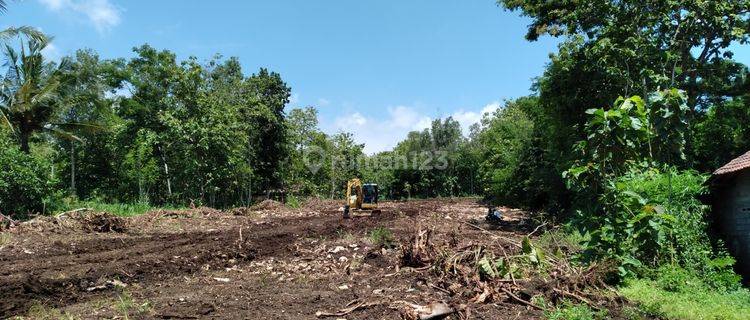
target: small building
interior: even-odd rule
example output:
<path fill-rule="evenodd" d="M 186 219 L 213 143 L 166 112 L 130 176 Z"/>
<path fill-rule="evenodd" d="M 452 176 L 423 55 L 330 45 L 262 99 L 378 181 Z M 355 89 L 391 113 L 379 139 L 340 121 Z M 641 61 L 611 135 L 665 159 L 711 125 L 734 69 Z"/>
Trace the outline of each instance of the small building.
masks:
<path fill-rule="evenodd" d="M 750 276 L 750 151 L 716 170 L 711 178 L 713 187 L 712 202 L 715 228 L 724 240 L 730 252 L 737 260 L 736 270 L 745 276 L 746 281 Z"/>

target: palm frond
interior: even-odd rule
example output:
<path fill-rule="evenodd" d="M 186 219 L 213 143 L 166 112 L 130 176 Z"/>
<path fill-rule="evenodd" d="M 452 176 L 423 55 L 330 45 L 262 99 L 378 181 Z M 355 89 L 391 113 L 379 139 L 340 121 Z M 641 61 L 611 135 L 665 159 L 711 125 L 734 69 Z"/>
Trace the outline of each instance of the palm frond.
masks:
<path fill-rule="evenodd" d="M 14 132 L 14 127 L 7 116 L 5 112 L 1 109 L 0 110 L 0 117 L 3 121 L 3 124 L 7 126 L 10 130 L 12 132 Z"/>
<path fill-rule="evenodd" d="M 21 26 L 19 27 L 10 27 L 0 31 L 0 40 L 5 41 L 9 39 L 23 36 L 31 40 L 37 41 L 40 43 L 44 43 L 44 47 L 54 38 L 45 34 L 39 30 L 33 27 L 27 26 Z"/>
<path fill-rule="evenodd" d="M 48 131 L 52 134 L 60 138 L 68 140 L 75 141 L 83 142 L 83 139 L 71 133 L 55 127 L 51 126 L 46 126 L 45 125 L 44 130 Z"/>
<path fill-rule="evenodd" d="M 94 123 L 76 123 L 68 122 L 66 123 L 50 123 L 51 126 L 64 130 L 69 131 L 78 131 L 91 133 L 95 132 L 99 132 L 106 129 L 104 127 Z"/>
<path fill-rule="evenodd" d="M 37 89 L 35 94 L 31 98 L 29 102 L 33 104 L 48 102 L 54 100 L 58 95 L 58 90 L 61 84 L 55 79 L 51 79 L 41 88 Z"/>
<path fill-rule="evenodd" d="M 20 72 L 18 64 L 18 55 L 16 50 L 12 47 L 6 44 L 4 48 L 4 55 L 6 59 L 4 65 L 4 66 L 8 67 L 6 79 L 13 81 L 20 79 Z"/>

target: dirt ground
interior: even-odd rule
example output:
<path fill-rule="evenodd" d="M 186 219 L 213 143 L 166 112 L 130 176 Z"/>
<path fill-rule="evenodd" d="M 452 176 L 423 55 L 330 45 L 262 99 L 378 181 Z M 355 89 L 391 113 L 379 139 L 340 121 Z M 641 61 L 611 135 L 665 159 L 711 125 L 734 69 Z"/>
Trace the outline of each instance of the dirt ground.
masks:
<path fill-rule="evenodd" d="M 47 217 L 28 222 L 0 234 L 0 317 L 115 319 L 313 319 L 343 311 L 341 315 L 332 315 L 327 319 L 397 319 L 409 316 L 405 309 L 441 302 L 461 312 L 452 314 L 449 318 L 469 317 L 473 319 L 538 319 L 544 314 L 509 297 L 482 303 L 469 303 L 470 297 L 459 296 L 447 288 L 430 268 L 401 267 L 398 241 L 412 236 L 419 229 L 432 230 L 432 242 L 456 248 L 478 244 L 493 245 L 499 238 L 517 242 L 534 229 L 523 211 L 509 210 L 502 228 L 489 231 L 482 227 L 487 209 L 474 199 L 439 199 L 382 203 L 382 213 L 343 220 L 338 202 L 319 200 L 308 202 L 297 210 L 266 203 L 262 206 L 221 211 L 205 208 L 176 211 L 157 211 L 131 218 L 115 218 L 105 214 L 75 213 L 60 217 Z M 392 246 L 376 244 L 372 233 L 386 233 L 389 229 L 395 240 Z"/>

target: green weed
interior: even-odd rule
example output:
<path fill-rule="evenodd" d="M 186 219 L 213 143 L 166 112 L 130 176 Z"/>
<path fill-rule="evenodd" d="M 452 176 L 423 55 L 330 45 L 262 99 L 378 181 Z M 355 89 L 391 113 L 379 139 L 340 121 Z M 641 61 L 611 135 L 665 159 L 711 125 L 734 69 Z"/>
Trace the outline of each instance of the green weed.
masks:
<path fill-rule="evenodd" d="M 0 233 L 0 247 L 2 247 L 9 243 L 12 239 L 12 235 L 8 233 Z"/>
<path fill-rule="evenodd" d="M 289 195 L 286 199 L 286 206 L 290 207 L 291 208 L 300 208 L 301 204 L 301 202 L 299 198 L 293 195 Z"/>
<path fill-rule="evenodd" d="M 380 227 L 373 229 L 370 233 L 369 239 L 374 245 L 386 248 L 391 248 L 395 246 L 395 241 L 392 231 L 384 227 Z"/>
<path fill-rule="evenodd" d="M 576 304 L 566 301 L 559 306 L 545 313 L 546 318 L 550 320 L 600 320 L 607 319 L 608 314 L 606 310 L 596 311 L 584 304 Z"/>
<path fill-rule="evenodd" d="M 150 302 L 146 301 L 142 303 L 136 303 L 131 294 L 127 291 L 124 290 L 119 293 L 114 305 L 116 310 L 123 315 L 124 319 L 129 319 L 129 315 L 134 315 L 139 318 L 144 315 L 148 314 L 152 310 Z"/>

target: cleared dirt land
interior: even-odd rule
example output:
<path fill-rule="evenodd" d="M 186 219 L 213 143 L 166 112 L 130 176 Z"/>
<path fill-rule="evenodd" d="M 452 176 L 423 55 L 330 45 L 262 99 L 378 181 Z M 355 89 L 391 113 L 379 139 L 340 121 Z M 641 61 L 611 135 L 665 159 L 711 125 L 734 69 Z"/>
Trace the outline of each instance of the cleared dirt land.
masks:
<path fill-rule="evenodd" d="M 58 218 L 44 217 L 24 223 L 1 234 L 0 251 L 0 318 L 19 316 L 34 318 L 68 316 L 73 318 L 240 319 L 391 319 L 419 317 L 420 306 L 447 307 L 455 311 L 448 318 L 497 319 L 531 319 L 543 317 L 543 311 L 523 303 L 538 293 L 554 298 L 554 293 L 579 295 L 569 286 L 562 286 L 553 269 L 547 279 L 496 279 L 492 286 L 476 285 L 480 280 L 472 270 L 462 273 L 458 263 L 445 271 L 446 261 L 465 253 L 495 252 L 497 256 L 519 254 L 522 238 L 535 230 L 522 211 L 510 210 L 501 226 L 492 228 L 483 221 L 487 209 L 474 199 L 440 199 L 384 203 L 380 214 L 342 219 L 338 202 L 314 200 L 295 210 L 267 201 L 256 207 L 224 211 L 202 208 L 179 211 L 156 211 L 132 218 L 119 218 L 87 212 L 72 213 Z M 387 240 L 389 232 L 393 235 L 393 243 Z"/>

